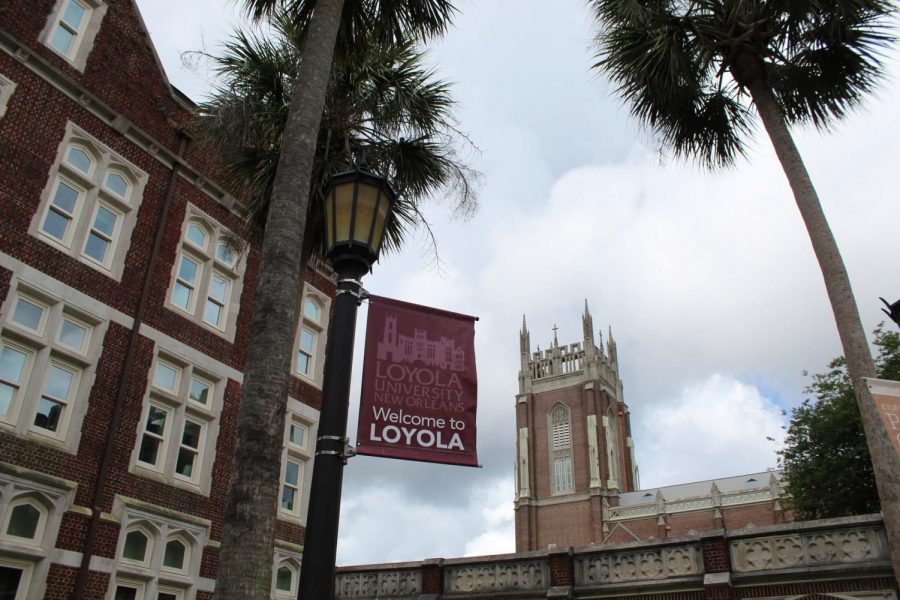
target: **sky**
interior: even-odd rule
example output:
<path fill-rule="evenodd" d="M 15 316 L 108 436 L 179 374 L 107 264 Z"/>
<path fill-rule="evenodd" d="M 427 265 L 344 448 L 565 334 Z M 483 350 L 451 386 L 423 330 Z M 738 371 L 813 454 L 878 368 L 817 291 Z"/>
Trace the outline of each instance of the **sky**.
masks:
<path fill-rule="evenodd" d="M 803 400 L 809 373 L 821 372 L 841 351 L 820 271 L 790 191 L 767 139 L 755 132 L 747 158 L 731 169 L 712 173 L 661 153 L 652 136 L 632 120 L 603 77 L 592 71 L 594 25 L 583 0 L 522 0 L 459 0 L 455 25 L 443 40 L 429 44 L 429 59 L 441 77 L 454 83 L 455 116 L 475 146 L 466 158 L 483 175 L 479 211 L 469 219 L 454 218 L 446 204 L 436 201 L 425 210 L 436 234 L 441 266 L 437 269 L 422 231 L 400 253 L 384 257 L 363 283 L 373 293 L 479 316 L 475 340 L 479 378 L 479 470 L 355 456 L 345 470 L 337 563 L 345 565 L 514 552 L 513 476 L 519 328 L 525 314 L 534 346 L 548 347 L 556 324 L 561 344 L 581 341 L 581 312 L 587 299 L 598 331 L 613 328 L 643 488 L 774 469 L 789 410 Z M 844 257 L 867 333 L 884 319 L 879 298 L 900 298 L 900 201 L 896 177 L 900 163 L 900 53 L 887 57 L 888 79 L 865 105 L 828 133 L 798 128 L 794 133 Z M 204 61 L 182 55 L 199 49 L 213 53 L 241 21 L 240 6 L 229 0 L 136 0 L 171 83 L 197 101 L 209 93 L 213 78 Z M 365 316 L 362 308 L 358 325 L 349 433 L 355 440 Z"/>

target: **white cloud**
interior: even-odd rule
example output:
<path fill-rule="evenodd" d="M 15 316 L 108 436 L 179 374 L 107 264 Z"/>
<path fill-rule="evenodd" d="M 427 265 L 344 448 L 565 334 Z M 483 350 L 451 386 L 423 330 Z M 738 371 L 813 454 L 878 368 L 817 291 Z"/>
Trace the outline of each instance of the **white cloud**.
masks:
<path fill-rule="evenodd" d="M 776 466 L 775 451 L 780 448 L 784 437 L 782 412 L 771 400 L 763 396 L 756 387 L 721 374 L 714 374 L 703 381 L 686 387 L 676 396 L 639 415 L 633 428 L 641 442 L 638 459 L 642 475 L 642 486 L 648 488 L 762 471 Z M 775 439 L 767 443 L 767 436 Z"/>

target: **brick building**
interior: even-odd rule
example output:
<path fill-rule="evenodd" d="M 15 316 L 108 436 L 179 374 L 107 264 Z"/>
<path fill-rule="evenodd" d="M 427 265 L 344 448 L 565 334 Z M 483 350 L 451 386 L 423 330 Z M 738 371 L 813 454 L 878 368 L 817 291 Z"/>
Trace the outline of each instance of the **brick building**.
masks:
<path fill-rule="evenodd" d="M 524 320 L 520 336 L 519 393 L 516 398 L 517 447 L 515 513 L 516 552 L 666 538 L 709 529 L 739 529 L 785 522 L 785 515 L 780 502 L 779 472 L 767 472 L 639 491 L 639 470 L 636 462 L 628 408 L 619 374 L 617 348 L 610 329 L 606 344 L 596 344 L 592 317 L 585 301 L 582 341 L 560 346 L 555 333 L 550 348 L 532 353 L 529 332 Z"/>
<path fill-rule="evenodd" d="M 259 254 L 259 233 L 240 220 L 241 199 L 217 184 L 215 154 L 189 136 L 193 104 L 168 83 L 133 0 L 5 0 L 0 10 L 0 598 L 66 598 L 187 600 L 211 598 L 235 438 L 235 426 Z M 325 339 L 335 281 L 326 267 L 307 268 L 285 432 L 273 597 L 295 597 L 311 466 L 307 467 L 317 426 Z"/>

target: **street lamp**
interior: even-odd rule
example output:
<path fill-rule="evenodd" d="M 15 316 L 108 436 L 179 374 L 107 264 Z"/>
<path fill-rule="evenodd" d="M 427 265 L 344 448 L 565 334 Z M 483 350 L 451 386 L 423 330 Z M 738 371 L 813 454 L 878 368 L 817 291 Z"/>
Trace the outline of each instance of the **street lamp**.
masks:
<path fill-rule="evenodd" d="M 385 180 L 369 171 L 364 163 L 358 163 L 355 169 L 333 176 L 325 207 L 326 239 L 326 257 L 331 260 L 338 277 L 334 315 L 330 322 L 323 385 L 323 401 L 318 432 L 310 499 L 308 509 L 298 597 L 304 600 L 333 599 L 333 592 L 343 470 L 348 444 L 346 436 L 351 370 L 357 309 L 361 299 L 361 278 L 378 258 L 395 194 Z"/>

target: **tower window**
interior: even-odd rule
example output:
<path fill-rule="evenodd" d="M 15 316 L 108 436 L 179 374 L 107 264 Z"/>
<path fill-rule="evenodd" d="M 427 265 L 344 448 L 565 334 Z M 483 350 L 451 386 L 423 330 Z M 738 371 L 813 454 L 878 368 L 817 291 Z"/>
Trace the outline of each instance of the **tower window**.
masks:
<path fill-rule="evenodd" d="M 552 479 L 551 484 L 551 492 L 555 494 L 566 493 L 574 491 L 574 480 L 572 450 L 571 415 L 569 408 L 563 404 L 557 404 L 551 411 L 549 415 L 549 441 Z"/>

